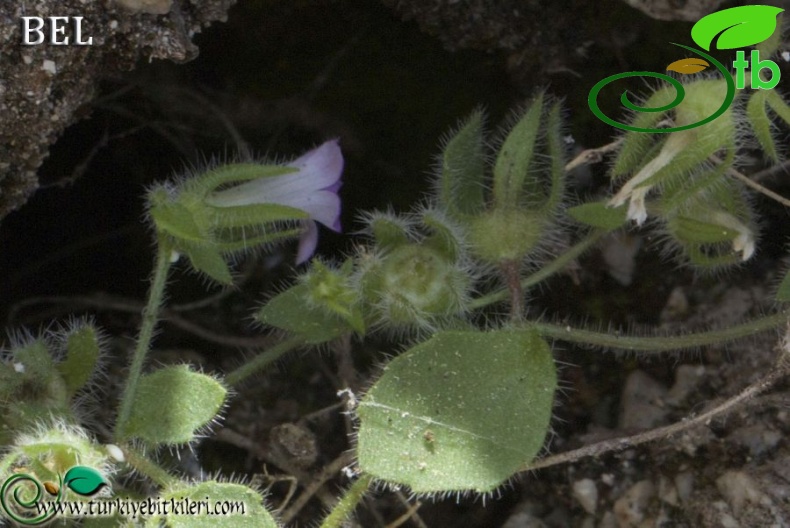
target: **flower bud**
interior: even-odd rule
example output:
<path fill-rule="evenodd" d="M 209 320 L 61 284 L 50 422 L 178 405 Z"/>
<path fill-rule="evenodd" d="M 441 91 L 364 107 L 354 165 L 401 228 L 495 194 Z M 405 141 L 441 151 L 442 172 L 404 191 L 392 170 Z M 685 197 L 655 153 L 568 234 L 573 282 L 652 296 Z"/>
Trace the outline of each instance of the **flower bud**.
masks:
<path fill-rule="evenodd" d="M 449 260 L 437 250 L 421 244 L 408 244 L 396 248 L 383 256 L 369 257 L 364 264 L 361 281 L 363 294 L 367 302 L 372 305 L 380 322 L 385 325 L 429 327 L 439 318 L 464 313 L 471 280 L 468 273 L 457 264 Z"/>

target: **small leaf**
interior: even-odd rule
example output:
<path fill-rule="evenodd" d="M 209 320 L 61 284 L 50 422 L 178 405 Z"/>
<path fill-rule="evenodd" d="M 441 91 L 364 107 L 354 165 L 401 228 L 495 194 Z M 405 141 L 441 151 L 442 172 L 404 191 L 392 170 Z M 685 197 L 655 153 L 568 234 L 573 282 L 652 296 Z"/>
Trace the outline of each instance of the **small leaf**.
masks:
<path fill-rule="evenodd" d="M 190 262 L 195 270 L 203 273 L 221 284 L 230 285 L 234 282 L 227 263 L 218 249 L 212 245 L 192 245 L 184 250 Z"/>
<path fill-rule="evenodd" d="M 440 204 L 452 215 L 474 215 L 484 207 L 484 192 L 485 186 L 483 181 L 485 168 L 485 156 L 483 130 L 484 118 L 482 111 L 476 110 L 461 127 L 447 142 L 443 149 L 441 160 L 441 172 L 438 184 L 438 195 Z"/>
<path fill-rule="evenodd" d="M 75 466 L 68 470 L 65 475 L 63 481 L 64 485 L 80 495 L 86 496 L 90 496 L 98 492 L 104 486 L 109 486 L 109 482 L 102 476 L 100 472 L 93 468 L 84 466 Z"/>
<path fill-rule="evenodd" d="M 716 45 L 716 49 L 730 49 L 748 47 L 762 42 L 770 37 L 775 31 L 777 24 L 776 16 L 785 9 L 764 5 L 748 5 L 718 11 L 703 17 L 692 27 L 691 36 L 695 43 L 706 51 L 710 51 L 714 37 L 719 36 Z"/>
<path fill-rule="evenodd" d="M 771 90 L 756 90 L 749 99 L 746 109 L 746 116 L 756 137 L 766 156 L 776 163 L 779 159 L 777 149 L 771 129 L 772 123 L 767 111 L 766 99 L 769 93 L 774 92 Z"/>
<path fill-rule="evenodd" d="M 457 233 L 444 217 L 436 211 L 424 211 L 421 219 L 423 224 L 433 233 L 424 241 L 424 245 L 433 248 L 450 261 L 454 261 L 459 258 L 461 251 L 461 247 L 460 242 L 457 237 Z"/>
<path fill-rule="evenodd" d="M 625 224 L 627 220 L 627 208 L 625 205 L 615 208 L 607 206 L 607 202 L 590 202 L 567 209 L 568 214 L 578 222 L 602 229 L 611 230 L 617 229 Z"/>
<path fill-rule="evenodd" d="M 556 382 L 555 364 L 548 346 L 534 331 L 445 331 L 403 353 L 386 366 L 384 373 L 359 404 L 358 460 L 362 471 L 390 483 L 409 486 L 415 493 L 425 493 L 467 490 L 490 492 L 532 460 L 540 450 L 548 431 Z"/>
<path fill-rule="evenodd" d="M 278 528 L 278 524 L 265 507 L 261 495 L 249 487 L 240 484 L 210 481 L 195 484 L 180 484 L 162 493 L 160 500 L 175 504 L 183 504 L 187 498 L 191 504 L 205 505 L 204 509 L 219 504 L 232 510 L 222 515 L 204 515 L 191 514 L 187 511 L 180 515 L 169 515 L 162 517 L 152 517 L 150 526 L 161 526 L 162 519 L 167 528 Z"/>
<path fill-rule="evenodd" d="M 732 241 L 739 233 L 734 230 L 719 224 L 686 216 L 679 215 L 669 220 L 669 225 L 673 235 L 679 239 L 682 243 L 693 244 L 708 244 Z"/>
<path fill-rule="evenodd" d="M 56 375 L 57 371 L 51 355 L 44 340 L 39 338 L 14 351 L 13 363 L 27 382 L 37 387 L 47 387 Z"/>
<path fill-rule="evenodd" d="M 678 60 L 673 62 L 666 67 L 667 71 L 674 71 L 683 74 L 693 74 L 705 70 L 709 65 L 709 63 L 702 59 L 693 57 Z"/>
<path fill-rule="evenodd" d="M 187 365 L 179 365 L 158 370 L 141 378 L 138 385 L 131 415 L 123 433 L 151 443 L 170 445 L 187 443 L 195 438 L 195 432 L 212 421 L 222 407 L 227 391 L 221 383 L 213 378 L 203 374 L 191 371 Z"/>
<path fill-rule="evenodd" d="M 310 293 L 307 284 L 298 284 L 279 294 L 270 300 L 258 311 L 256 318 L 264 324 L 285 330 L 304 339 L 306 344 L 320 344 L 337 338 L 352 331 L 351 326 L 340 318 L 310 305 L 308 301 Z"/>
<path fill-rule="evenodd" d="M 776 300 L 780 302 L 786 302 L 790 301 L 790 271 L 785 276 L 780 284 L 776 294 Z"/>
<path fill-rule="evenodd" d="M 309 218 L 309 214 L 305 211 L 289 206 L 272 203 L 238 205 L 230 207 L 215 207 L 210 205 L 212 201 L 207 200 L 212 218 L 211 222 L 218 228 L 228 228 L 254 226 L 276 222 L 284 222 L 301 220 Z"/>
<path fill-rule="evenodd" d="M 235 164 L 221 165 L 189 180 L 187 184 L 188 191 L 200 197 L 204 197 L 209 193 L 216 190 L 219 186 L 263 178 L 272 177 L 298 172 L 298 168 L 279 165 L 266 165 L 254 163 L 237 163 Z"/>
<path fill-rule="evenodd" d="M 409 232 L 412 227 L 409 221 L 401 217 L 390 214 L 382 213 L 373 213 L 368 220 L 370 230 L 375 240 L 378 247 L 385 252 L 390 251 L 398 247 L 409 243 Z"/>
<path fill-rule="evenodd" d="M 197 224 L 195 220 L 193 211 L 179 203 L 167 203 L 165 204 L 153 204 L 150 209 L 150 214 L 153 219 L 158 231 L 165 233 L 179 240 L 197 243 L 205 241 L 206 235 Z"/>
<path fill-rule="evenodd" d="M 69 333 L 67 337 L 67 351 L 66 358 L 57 365 L 58 369 L 66 384 L 67 388 L 72 395 L 83 387 L 92 376 L 96 367 L 100 353 L 98 336 L 95 328 L 87 324 Z"/>
<path fill-rule="evenodd" d="M 540 94 L 530 105 L 506 137 L 497 155 L 493 171 L 493 197 L 496 208 L 516 209 L 525 192 L 524 185 L 533 160 L 543 108 L 543 94 Z"/>

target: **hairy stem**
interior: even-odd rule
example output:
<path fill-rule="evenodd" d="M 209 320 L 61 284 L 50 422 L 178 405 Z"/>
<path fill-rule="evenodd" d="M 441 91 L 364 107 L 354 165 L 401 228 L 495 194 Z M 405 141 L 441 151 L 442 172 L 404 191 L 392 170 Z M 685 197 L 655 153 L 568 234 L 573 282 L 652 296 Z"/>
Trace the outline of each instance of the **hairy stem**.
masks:
<path fill-rule="evenodd" d="M 240 383 L 278 359 L 288 352 L 304 344 L 302 338 L 292 337 L 272 347 L 261 353 L 248 362 L 227 374 L 224 381 L 231 386 L 236 386 Z"/>
<path fill-rule="evenodd" d="M 367 491 L 372 481 L 372 477 L 368 475 L 361 475 L 358 479 L 347 491 L 330 513 L 324 520 L 319 528 L 340 528 L 345 520 L 351 515 L 358 504 Z"/>
<path fill-rule="evenodd" d="M 146 356 L 149 351 L 155 328 L 163 302 L 168 272 L 172 264 L 172 247 L 161 237 L 158 241 L 158 247 L 152 281 L 149 291 L 147 303 L 143 311 L 141 326 L 128 376 L 121 400 L 119 413 L 114 432 L 116 441 L 125 440 L 128 435 L 125 429 L 131 414 L 138 384 L 141 377 Z"/>
<path fill-rule="evenodd" d="M 730 341 L 749 336 L 767 330 L 778 327 L 787 322 L 788 318 L 787 310 L 758 318 L 727 328 L 715 330 L 670 336 L 642 337 L 635 337 L 613 333 L 605 333 L 542 322 L 530 322 L 529 326 L 537 331 L 543 336 L 566 341 L 624 350 L 659 352 L 692 348 Z"/>
<path fill-rule="evenodd" d="M 764 392 L 781 380 L 790 372 L 790 363 L 785 361 L 778 364 L 766 375 L 733 397 L 712 409 L 697 416 L 691 416 L 668 426 L 658 428 L 634 435 L 601 441 L 578 449 L 543 458 L 525 466 L 519 471 L 531 471 L 559 464 L 574 462 L 586 457 L 603 455 L 631 448 L 644 443 L 668 437 L 697 426 L 709 423 L 713 419 L 732 411 L 742 404 Z"/>
<path fill-rule="evenodd" d="M 166 487 L 175 484 L 179 480 L 164 469 L 136 449 L 128 445 L 121 448 L 124 455 L 125 462 L 135 470 L 149 478 L 160 487 Z"/>
<path fill-rule="evenodd" d="M 510 320 L 516 323 L 523 321 L 524 311 L 524 292 L 520 279 L 520 262 L 512 260 L 502 263 L 501 268 L 510 297 Z"/>
<path fill-rule="evenodd" d="M 607 233 L 603 230 L 594 230 L 583 239 L 571 247 L 561 255 L 538 271 L 521 280 L 521 289 L 525 290 L 541 282 L 564 268 L 602 238 Z M 478 309 L 502 301 L 507 300 L 510 296 L 510 290 L 504 289 L 480 297 L 470 302 L 470 309 Z"/>

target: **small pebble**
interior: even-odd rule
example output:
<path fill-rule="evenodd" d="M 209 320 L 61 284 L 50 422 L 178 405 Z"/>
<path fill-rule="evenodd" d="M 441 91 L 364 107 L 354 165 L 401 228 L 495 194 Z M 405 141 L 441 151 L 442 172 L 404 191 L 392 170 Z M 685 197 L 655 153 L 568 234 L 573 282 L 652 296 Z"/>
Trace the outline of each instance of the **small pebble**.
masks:
<path fill-rule="evenodd" d="M 170 12 L 172 5 L 172 0 L 114 0 L 117 4 L 131 12 L 136 13 L 140 12 L 149 14 L 162 15 Z"/>
<path fill-rule="evenodd" d="M 782 439 L 782 435 L 777 431 L 766 428 L 765 425 L 759 424 L 738 428 L 727 437 L 732 441 L 748 449 L 751 457 L 758 457 L 774 450 Z"/>
<path fill-rule="evenodd" d="M 763 495 L 755 481 L 748 475 L 741 471 L 728 471 L 716 480 L 716 485 L 719 491 L 727 501 L 734 515 L 738 517 L 743 509 L 747 502 L 759 502 Z"/>
<path fill-rule="evenodd" d="M 618 526 L 622 528 L 636 527 L 644 520 L 649 502 L 654 497 L 656 492 L 654 484 L 648 480 L 643 480 L 635 484 L 625 492 L 625 494 L 616 501 L 613 508 L 615 514 L 617 518 Z"/>
<path fill-rule="evenodd" d="M 52 75 L 56 75 L 57 71 L 56 65 L 54 61 L 47 59 L 43 60 L 42 69 L 43 70 Z"/>
<path fill-rule="evenodd" d="M 678 405 L 684 401 L 696 388 L 704 376 L 706 371 L 704 365 L 680 365 L 675 371 L 675 382 L 668 394 L 666 399 L 669 404 L 674 405 Z"/>
<path fill-rule="evenodd" d="M 690 471 L 686 471 L 677 474 L 674 479 L 675 489 L 676 487 L 678 497 L 682 503 L 687 503 L 693 491 L 694 483 L 694 475 Z"/>
<path fill-rule="evenodd" d="M 573 495 L 585 511 L 590 514 L 595 514 L 597 508 L 598 496 L 598 491 L 595 483 L 592 479 L 586 478 L 574 482 L 572 487 Z"/>
<path fill-rule="evenodd" d="M 664 386 L 640 370 L 635 370 L 627 378 L 621 397 L 621 410 L 618 422 L 619 428 L 629 430 L 639 430 L 653 428 L 663 423 L 668 411 L 660 406 L 668 391 Z"/>

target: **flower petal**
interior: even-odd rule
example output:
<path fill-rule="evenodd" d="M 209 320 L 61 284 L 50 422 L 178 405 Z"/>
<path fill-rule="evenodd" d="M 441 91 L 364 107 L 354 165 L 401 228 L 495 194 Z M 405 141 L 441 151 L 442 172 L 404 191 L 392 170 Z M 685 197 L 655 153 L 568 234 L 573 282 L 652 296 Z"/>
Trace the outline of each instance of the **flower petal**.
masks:
<path fill-rule="evenodd" d="M 310 188 L 317 189 L 323 189 L 328 187 L 335 183 L 339 180 L 343 170 L 344 164 L 344 160 L 338 143 L 339 139 L 335 139 L 326 142 L 293 161 L 287 164 L 287 166 L 298 168 L 302 177 L 310 181 Z"/>
<path fill-rule="evenodd" d="M 318 238 L 318 231 L 317 224 L 312 221 L 307 221 L 305 224 L 305 229 L 300 238 L 297 255 L 296 262 L 297 265 L 301 264 L 309 259 L 313 254 L 317 246 Z"/>
<path fill-rule="evenodd" d="M 282 199 L 281 204 L 300 209 L 308 213 L 312 219 L 317 221 L 329 228 L 339 232 L 340 228 L 339 220 L 341 207 L 341 202 L 339 196 L 333 192 L 325 191 L 319 191 L 306 194 L 294 194 L 280 198 Z"/>
<path fill-rule="evenodd" d="M 222 207 L 228 207 L 261 203 L 277 203 L 288 206 L 294 201 L 293 195 L 303 195 L 325 189 L 338 190 L 344 162 L 337 140 L 331 140 L 308 152 L 287 165 L 296 168 L 299 172 L 272 177 L 266 177 L 244 183 L 212 194 L 206 201 L 211 205 Z"/>
<path fill-rule="evenodd" d="M 646 186 L 635 189 L 631 193 L 629 205 L 627 213 L 627 218 L 636 222 L 640 226 L 647 220 L 647 212 L 645 203 L 645 199 L 650 187 Z"/>

